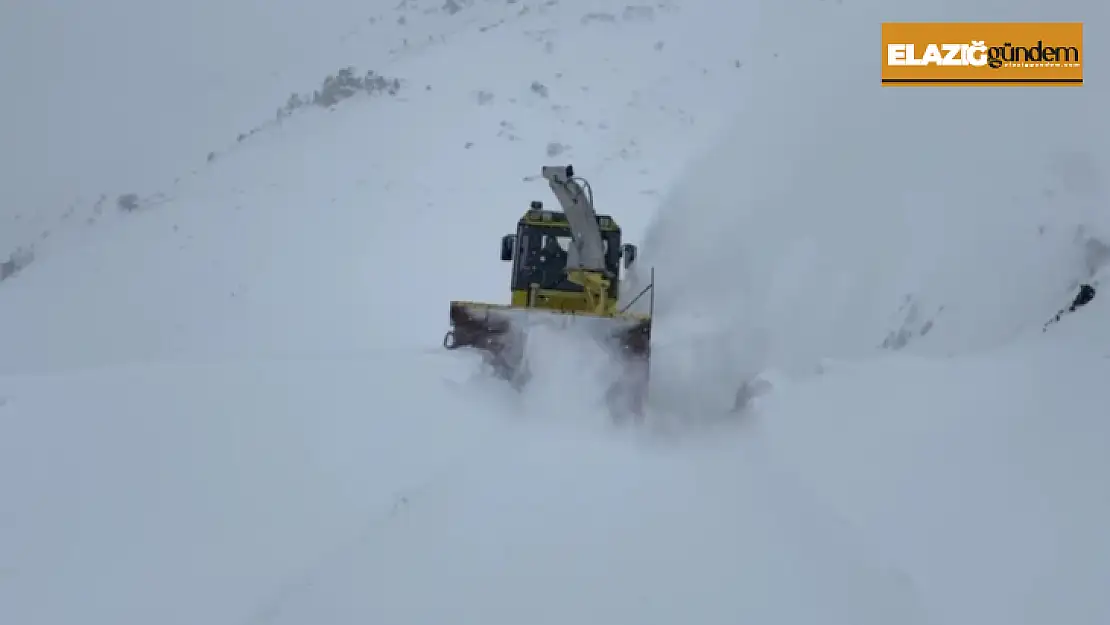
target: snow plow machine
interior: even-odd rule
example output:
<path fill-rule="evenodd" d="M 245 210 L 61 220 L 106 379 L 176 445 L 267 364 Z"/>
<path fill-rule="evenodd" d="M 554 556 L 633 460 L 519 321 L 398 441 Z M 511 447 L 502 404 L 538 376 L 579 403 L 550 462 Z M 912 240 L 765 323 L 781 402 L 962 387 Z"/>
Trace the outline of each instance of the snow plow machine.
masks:
<path fill-rule="evenodd" d="M 467 348 L 479 350 L 494 373 L 521 391 L 531 378 L 524 348 L 530 328 L 542 325 L 590 337 L 612 356 L 615 367 L 605 397 L 611 415 L 617 419 L 642 417 L 649 381 L 652 314 L 654 307 L 654 270 L 651 282 L 623 307 L 619 305 L 621 294 L 621 263 L 627 269 L 635 262 L 637 246 L 621 243 L 622 230 L 610 215 L 598 215 L 594 209 L 592 189 L 586 180 L 576 177 L 572 166 L 543 166 L 540 171 L 563 210 L 548 210 L 536 200 L 518 221 L 516 232 L 501 237 L 501 261 L 511 263 L 511 297 L 509 305 L 453 300 L 450 305 L 450 326 L 443 343 L 448 350 Z M 650 307 L 648 314 L 626 312 L 648 292 Z"/>

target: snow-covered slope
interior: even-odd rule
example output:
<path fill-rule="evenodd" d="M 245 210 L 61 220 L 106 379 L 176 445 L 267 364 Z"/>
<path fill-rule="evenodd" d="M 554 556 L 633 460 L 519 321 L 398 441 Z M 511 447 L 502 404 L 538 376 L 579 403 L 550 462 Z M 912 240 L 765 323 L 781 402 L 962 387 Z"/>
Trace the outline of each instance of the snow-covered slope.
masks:
<path fill-rule="evenodd" d="M 1110 319 L 1104 293 L 1110 235 L 1106 116 L 1097 111 L 1105 97 L 1105 43 L 1090 38 L 1088 85 L 1080 90 L 880 90 L 873 65 L 844 59 L 871 57 L 878 22 L 902 20 L 1081 20 L 1095 33 L 1110 15 L 1105 4 L 1078 2 L 1038 6 L 984 2 L 893 6 L 889 3 L 767 3 L 754 47 L 775 59 L 752 67 L 750 94 L 732 132 L 688 168 L 650 228 L 643 261 L 657 265 L 665 285 L 659 292 L 660 334 L 667 336 L 670 403 L 719 407 L 731 399 L 735 380 L 759 372 L 776 390 L 759 401 L 751 436 L 769 462 L 782 467 L 843 514 L 844 521 L 908 575 L 931 618 L 943 623 L 1096 623 L 1110 618 L 1110 604 L 1099 590 L 1110 578 L 1110 551 L 1102 534 L 1110 511 L 1099 476 L 1105 472 L 1107 393 L 1101 382 L 1110 372 Z M 1080 282 L 1103 285 L 1094 303 L 1043 331 L 1045 322 L 1074 298 Z"/>
<path fill-rule="evenodd" d="M 1107 232 L 1102 68 L 1091 62 L 1086 88 L 1074 90 L 881 90 L 869 60 L 882 19 L 1083 19 L 1095 33 L 1108 9 L 1078 0 L 1040 9 L 986 0 L 960 4 L 769 2 L 730 6 L 695 0 L 629 8 L 625 2 L 522 1 L 375 6 L 356 29 L 356 2 L 314 11 L 304 33 L 331 42 L 307 52 L 278 37 L 228 61 L 229 80 L 255 70 L 270 75 L 206 110 L 195 134 L 149 166 L 168 169 L 212 136 L 270 119 L 273 106 L 346 64 L 402 80 L 401 90 L 298 112 L 220 151 L 213 161 L 168 186 L 139 175 L 163 200 L 94 230 L 75 224 L 0 289 L 0 621 L 26 623 L 659 622 L 1095 624 L 1109 619 L 1110 556 L 1098 532 L 1110 522 L 1110 505 L 1099 486 L 1110 429 L 1102 419 L 1110 340 L 1106 295 L 1042 333 L 1042 325 L 1089 279 Z M 516 395 L 481 374 L 473 357 L 439 349 L 450 298 L 502 301 L 508 296 L 496 245 L 530 199 L 548 200 L 538 166 L 569 161 L 595 185 L 599 207 L 618 216 L 659 276 L 652 419 L 644 428 L 613 431 L 597 408 L 591 353 L 562 338 L 538 336 L 529 345 L 550 385 Z M 296 32 L 297 8 L 279 5 L 269 32 Z M 724 417 L 743 381 L 757 394 L 741 413 Z M 1060 112 L 1052 127 L 1029 125 L 1029 114 L 1050 108 Z M 1087 42 L 1090 59 L 1106 56 L 1094 36 Z M 181 92 L 203 88 L 203 80 L 181 79 Z"/>
<path fill-rule="evenodd" d="M 722 35 L 685 43 L 674 41 L 671 24 L 704 22 L 704 12 L 661 8 L 625 14 L 619 5 L 477 5 L 487 16 L 451 39 L 400 55 L 377 72 L 406 82 L 396 96 L 306 110 L 224 152 L 203 174 L 183 181 L 166 192 L 171 202 L 135 215 L 100 235 L 38 257 L 33 268 L 40 278 L 5 283 L 5 322 L 24 329 L 10 339 L 0 370 L 21 370 L 196 355 L 346 349 L 381 342 L 438 344 L 448 298 L 501 298 L 506 279 L 496 257 L 499 234 L 509 231 L 530 198 L 549 200 L 543 181 L 522 182 L 547 162 L 573 162 L 583 174 L 598 179 L 598 208 L 620 212 L 635 235 L 692 148 L 719 129 L 728 104 L 740 98 L 733 57 L 744 50 Z M 405 28 L 417 28 L 421 19 L 446 20 L 411 9 Z M 391 326 L 387 334 L 376 332 L 374 324 Z M 587 19 L 592 13 L 617 17 Z M 668 152 L 669 159 L 647 158 Z"/>
<path fill-rule="evenodd" d="M 336 63 L 356 60 L 356 52 L 370 55 L 365 60 L 376 65 L 406 37 L 428 36 L 419 26 L 410 34 L 392 24 L 402 12 L 394 10 L 395 2 L 382 0 L 330 0 L 322 6 L 292 1 L 257 2 L 108 0 L 100 2 L 5 3 L 0 9 L 0 72 L 21 97 L 9 97 L 1 105 L 0 135 L 5 137 L 0 186 L 5 189 L 2 229 L 10 230 L 8 218 L 16 214 L 38 221 L 38 229 L 55 228 L 62 213 L 72 206 L 76 212 L 88 210 L 100 194 L 164 191 L 170 183 L 202 165 L 208 151 L 220 149 L 283 103 L 290 93 L 318 84 L 325 74 L 339 69 Z M 0 237 L 0 250 L 9 243 Z"/>
<path fill-rule="evenodd" d="M 880 346 L 938 355 L 995 347 L 1034 331 L 1074 296 L 1078 283 L 1107 261 L 1106 245 L 1110 240 L 1110 189 L 1106 185 L 1109 124 L 1100 111 L 1106 69 L 1092 63 L 1083 89 L 879 89 L 871 63 L 844 59 L 871 59 L 879 22 L 903 20 L 1085 20 L 1092 33 L 1110 17 L 1105 5 L 1078 0 L 1049 6 L 995 3 L 827 3 L 791 2 L 762 4 L 752 48 L 761 56 L 744 75 L 750 85 L 733 127 L 697 160 L 668 195 L 647 234 L 642 264 L 657 266 L 663 284 L 656 302 L 677 343 L 705 345 L 696 357 L 707 364 L 689 374 L 731 381 L 770 367 L 796 373 L 810 371 L 824 358 L 855 358 L 873 354 Z M 1104 58 L 1104 44 L 1092 39 L 1089 58 Z M 1031 122 L 1050 109 L 1052 122 Z"/>

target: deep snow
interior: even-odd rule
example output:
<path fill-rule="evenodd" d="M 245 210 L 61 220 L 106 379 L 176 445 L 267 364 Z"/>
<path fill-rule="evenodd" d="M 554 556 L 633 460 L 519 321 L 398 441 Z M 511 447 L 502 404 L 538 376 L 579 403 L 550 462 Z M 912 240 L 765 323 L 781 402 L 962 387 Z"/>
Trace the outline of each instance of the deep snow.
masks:
<path fill-rule="evenodd" d="M 143 163 L 88 136 L 72 135 L 66 149 L 118 155 L 117 171 L 91 169 L 82 183 L 120 185 L 122 170 L 168 199 L 147 211 L 66 226 L 25 270 L 0 287 L 0 622 L 43 623 L 667 622 L 1095 624 L 1109 620 L 1110 547 L 1101 530 L 1109 524 L 1104 380 L 1110 371 L 1110 305 L 1105 295 L 1042 333 L 1043 324 L 1072 298 L 1078 281 L 1106 279 L 1099 243 L 1110 240 L 1106 191 L 1105 47 L 1089 35 L 1087 86 L 1073 90 L 880 90 L 871 59 L 880 20 L 1083 19 L 1096 34 L 1109 9 L 1091 0 L 1052 4 L 764 2 L 729 7 L 695 0 L 655 5 L 651 20 L 617 2 L 476 2 L 451 15 L 438 3 L 372 7 L 340 2 L 311 14 L 279 3 L 254 46 L 198 48 L 224 57 L 228 88 L 176 130 L 156 115 L 141 120 L 166 150 Z M 495 250 L 530 199 L 553 200 L 535 177 L 541 164 L 572 162 L 643 250 L 640 271 L 655 265 L 659 282 L 651 419 L 640 428 L 613 428 L 600 411 L 599 360 L 586 345 L 540 333 L 528 347 L 551 385 L 517 395 L 483 375 L 473 356 L 440 350 L 449 299 L 505 300 L 506 276 Z M 398 96 L 357 99 L 292 116 L 168 187 L 161 184 L 202 145 L 264 119 L 286 95 L 349 63 L 407 81 Z M 169 41 L 233 33 L 256 6 L 222 2 L 228 21 L 212 32 L 206 6 L 195 4 Z M 106 107 L 63 122 L 102 138 L 120 130 Z M 3 235 L 19 245 L 57 217 L 47 212 Z M 331 42 L 309 52 L 274 33 L 295 33 Z M 173 87 L 194 95 L 212 83 L 185 72 Z M 728 413 L 745 380 L 754 394 L 743 411 Z M 1046 110 L 1056 111 L 1051 125 L 1028 122 Z M 571 147 L 548 157 L 552 141 Z"/>

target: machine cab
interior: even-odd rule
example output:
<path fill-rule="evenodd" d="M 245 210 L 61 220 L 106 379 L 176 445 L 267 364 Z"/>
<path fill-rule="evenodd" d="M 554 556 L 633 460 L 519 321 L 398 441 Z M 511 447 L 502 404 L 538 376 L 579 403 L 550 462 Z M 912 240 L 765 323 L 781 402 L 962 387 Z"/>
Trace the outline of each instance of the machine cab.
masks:
<path fill-rule="evenodd" d="M 529 210 L 518 222 L 516 234 L 506 234 L 501 240 L 501 261 L 512 262 L 512 291 L 527 291 L 532 283 L 539 284 L 541 289 L 571 292 L 582 292 L 582 287 L 566 279 L 565 271 L 568 262 L 573 262 L 573 251 L 570 225 L 564 212 L 544 210 L 541 202 L 533 201 Z M 609 296 L 615 300 L 619 297 L 619 276 L 621 260 L 626 268 L 634 264 L 637 248 L 630 244 L 621 245 L 621 228 L 609 215 L 597 215 L 605 253 L 605 263 L 612 281 Z M 550 256 L 558 257 L 553 263 Z"/>

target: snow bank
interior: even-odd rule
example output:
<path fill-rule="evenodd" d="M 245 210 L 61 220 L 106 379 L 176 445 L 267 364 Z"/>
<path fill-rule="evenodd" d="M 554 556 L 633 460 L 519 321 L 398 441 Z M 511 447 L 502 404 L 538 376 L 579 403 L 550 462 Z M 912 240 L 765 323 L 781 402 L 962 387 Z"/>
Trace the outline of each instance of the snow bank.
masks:
<path fill-rule="evenodd" d="M 1105 151 L 1110 125 L 1098 111 L 1104 69 L 1092 63 L 1083 89 L 881 89 L 874 53 L 880 21 L 931 19 L 1084 19 L 1093 33 L 1107 17 L 1103 3 L 1076 0 L 1049 8 L 995 3 L 854 3 L 765 3 L 759 6 L 758 61 L 749 65 L 749 94 L 731 132 L 695 163 L 667 199 L 649 233 L 642 259 L 659 267 L 659 318 L 698 318 L 699 333 L 756 346 L 761 365 L 806 371 L 822 358 L 869 355 L 882 344 L 944 354 L 995 346 L 1039 326 L 1074 293 L 1075 282 L 1086 277 L 1084 242 L 1087 237 L 1110 238 Z M 751 350 L 735 348 L 734 356 L 748 368 Z M 1093 41 L 1088 56 L 1097 59 L 1101 44 Z"/>

